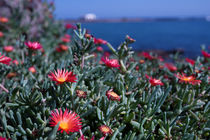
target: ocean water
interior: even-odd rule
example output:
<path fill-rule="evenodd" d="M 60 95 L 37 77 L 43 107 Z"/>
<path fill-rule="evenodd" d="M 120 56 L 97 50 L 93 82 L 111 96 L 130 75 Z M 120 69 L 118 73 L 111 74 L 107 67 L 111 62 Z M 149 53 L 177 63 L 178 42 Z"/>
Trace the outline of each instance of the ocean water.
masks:
<path fill-rule="evenodd" d="M 101 38 L 108 41 L 116 48 L 118 47 L 120 43 L 124 41 L 125 36 L 128 35 L 136 40 L 136 41 L 132 46 L 134 50 L 149 50 L 153 49 L 158 50 L 164 50 L 183 49 L 185 57 L 195 57 L 201 54 L 201 45 L 205 43 L 207 50 L 210 45 L 210 22 L 202 20 L 198 20 L 196 21 L 165 21 L 143 22 L 137 22 L 107 23 L 84 23 L 81 25 L 91 32 L 96 38 Z"/>

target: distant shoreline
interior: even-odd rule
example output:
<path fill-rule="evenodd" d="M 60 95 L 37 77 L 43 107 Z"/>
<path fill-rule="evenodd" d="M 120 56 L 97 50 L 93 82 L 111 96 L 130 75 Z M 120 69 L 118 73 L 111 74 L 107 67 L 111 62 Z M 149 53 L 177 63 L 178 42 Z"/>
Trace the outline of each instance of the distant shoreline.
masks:
<path fill-rule="evenodd" d="M 114 19 L 103 19 L 89 20 L 85 20 L 81 18 L 82 19 L 64 19 L 63 21 L 67 23 L 79 23 L 77 22 L 86 23 L 111 23 L 126 22 L 153 22 L 164 21 L 162 22 L 167 21 L 165 22 L 170 21 L 198 21 L 202 20 L 203 21 L 207 21 L 206 18 L 202 17 L 203 18 L 122 18 L 116 19 L 118 18 Z"/>

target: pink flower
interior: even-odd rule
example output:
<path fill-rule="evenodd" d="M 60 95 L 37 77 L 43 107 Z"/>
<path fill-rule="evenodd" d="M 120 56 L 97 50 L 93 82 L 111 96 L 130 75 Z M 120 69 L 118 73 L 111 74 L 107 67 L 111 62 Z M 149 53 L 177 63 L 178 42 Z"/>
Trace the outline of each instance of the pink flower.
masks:
<path fill-rule="evenodd" d="M 58 45 L 60 46 L 56 48 L 56 51 L 59 52 L 63 52 L 68 51 L 68 49 L 69 47 L 65 45 Z"/>
<path fill-rule="evenodd" d="M 31 67 L 30 66 L 28 70 L 32 73 L 36 73 L 36 70 L 34 66 Z"/>
<path fill-rule="evenodd" d="M 49 123 L 50 123 L 51 126 L 55 126 L 60 122 L 58 130 L 59 131 L 60 129 L 62 134 L 63 132 L 64 130 L 68 135 L 70 131 L 71 132 L 78 132 L 82 127 L 82 123 L 80 117 L 81 116 L 78 116 L 75 112 L 69 111 L 67 108 L 64 112 L 60 109 L 56 109 L 56 110 L 51 112 L 51 116 L 53 116 L 49 118 L 51 119 Z"/>
<path fill-rule="evenodd" d="M 158 56 L 157 59 L 162 62 L 165 60 L 160 56 Z"/>
<path fill-rule="evenodd" d="M 70 39 L 72 37 L 68 34 L 65 34 L 64 37 Z"/>
<path fill-rule="evenodd" d="M 99 127 L 99 129 L 103 134 L 105 136 L 108 134 L 112 135 L 111 134 L 113 133 L 111 129 L 106 125 L 103 125 Z"/>
<path fill-rule="evenodd" d="M 110 53 L 109 52 L 105 52 L 104 55 L 105 57 L 109 57 L 110 55 Z"/>
<path fill-rule="evenodd" d="M 147 79 L 149 79 L 150 84 L 153 86 L 157 86 L 158 85 L 163 86 L 164 84 L 160 81 L 162 80 L 156 79 L 151 77 L 146 74 L 147 75 L 145 75 Z"/>
<path fill-rule="evenodd" d="M 139 66 L 137 66 L 135 67 L 136 71 L 139 71 Z"/>
<path fill-rule="evenodd" d="M 154 58 L 154 57 L 150 55 L 150 54 L 146 52 L 142 52 L 141 54 L 146 58 L 150 60 L 153 60 Z"/>
<path fill-rule="evenodd" d="M 72 74 L 74 73 L 70 71 L 69 73 L 68 70 L 63 69 L 65 70 L 60 69 L 62 70 L 56 69 L 58 70 L 53 73 L 52 71 L 48 76 L 51 80 L 56 82 L 57 86 L 59 84 L 63 84 L 65 82 L 76 82 L 77 78 L 76 79 L 76 75 Z"/>
<path fill-rule="evenodd" d="M 169 69 L 171 71 L 177 71 L 177 67 L 175 66 L 171 63 L 165 63 L 165 67 Z"/>
<path fill-rule="evenodd" d="M 101 52 L 102 50 L 103 52 L 103 48 L 100 46 L 98 46 L 97 49 L 97 51 Z"/>
<path fill-rule="evenodd" d="M 25 44 L 29 49 L 33 50 L 37 50 L 42 49 L 42 47 L 40 43 L 36 42 L 32 42 L 28 41 L 29 42 L 25 42 Z"/>
<path fill-rule="evenodd" d="M 13 60 L 12 63 L 18 65 L 20 63 L 16 60 Z"/>
<path fill-rule="evenodd" d="M 0 136 L 0 140 L 6 140 L 6 138 Z"/>
<path fill-rule="evenodd" d="M 191 59 L 187 58 L 185 60 L 192 65 L 196 64 L 195 63 L 195 61 Z"/>
<path fill-rule="evenodd" d="M 197 85 L 198 83 L 198 86 L 201 82 L 201 80 L 197 80 L 195 79 L 196 77 L 192 75 L 190 76 L 186 76 L 186 74 L 182 73 L 182 76 L 179 72 L 177 75 L 175 75 L 180 81 L 180 83 L 188 83 L 193 85 Z"/>
<path fill-rule="evenodd" d="M 8 52 L 12 52 L 14 49 L 14 47 L 12 46 L 4 46 L 3 50 L 4 48 L 4 51 Z"/>
<path fill-rule="evenodd" d="M 4 17 L 0 17 L 0 22 L 5 23 L 6 23 L 10 20 L 8 18 Z"/>
<path fill-rule="evenodd" d="M 71 41 L 71 36 L 67 34 L 65 34 L 64 37 L 61 38 L 61 40 L 65 43 L 67 43 Z"/>
<path fill-rule="evenodd" d="M 65 26 L 66 29 L 76 29 L 76 27 L 74 25 L 67 23 Z"/>
<path fill-rule="evenodd" d="M 0 37 L 3 37 L 4 36 L 3 32 L 0 31 Z"/>
<path fill-rule="evenodd" d="M 102 61 L 104 62 L 106 66 L 112 68 L 112 67 L 116 68 L 120 67 L 120 66 L 117 59 L 110 59 L 107 57 L 103 58 L 105 57 L 102 57 L 101 60 Z"/>
<path fill-rule="evenodd" d="M 210 53 L 207 52 L 202 50 L 203 51 L 201 51 L 204 57 L 206 58 L 210 58 Z"/>
<path fill-rule="evenodd" d="M 130 44 L 131 43 L 132 43 L 136 41 L 137 40 L 135 40 L 129 36 L 127 35 L 126 37 Z"/>
<path fill-rule="evenodd" d="M 91 39 L 93 36 L 90 34 L 86 33 L 85 36 L 87 39 Z"/>
<path fill-rule="evenodd" d="M 0 63 L 7 64 L 5 65 L 10 65 L 10 61 L 13 60 L 9 57 L 7 57 L 3 55 L 2 56 L 0 52 Z"/>
<path fill-rule="evenodd" d="M 105 138 L 106 137 L 102 137 L 98 140 L 104 140 Z"/>
<path fill-rule="evenodd" d="M 106 46 L 107 42 L 107 41 L 104 40 L 99 38 L 97 39 L 98 38 L 93 38 L 95 44 L 105 44 Z"/>

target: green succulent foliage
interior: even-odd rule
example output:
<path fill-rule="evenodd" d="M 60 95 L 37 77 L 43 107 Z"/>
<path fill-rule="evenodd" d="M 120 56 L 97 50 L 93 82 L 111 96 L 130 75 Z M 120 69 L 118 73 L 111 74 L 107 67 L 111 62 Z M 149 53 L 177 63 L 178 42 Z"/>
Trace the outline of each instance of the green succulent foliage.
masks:
<path fill-rule="evenodd" d="M 0 29 L 6 33 L 4 39 L 0 39 L 0 45 L 14 45 L 16 51 L 10 53 L 4 52 L 4 54 L 23 63 L 18 65 L 10 64 L 9 66 L 0 63 L 0 81 L 1 85 L 0 92 L 0 136 L 14 140 L 19 139 L 41 140 L 62 139 L 79 139 L 80 133 L 62 133 L 58 132 L 59 124 L 54 127 L 50 126 L 49 123 L 52 110 L 62 108 L 62 110 L 68 109 L 77 113 L 82 120 L 82 131 L 85 137 L 89 139 L 93 136 L 98 139 L 104 136 L 98 129 L 101 125 L 108 125 L 114 132 L 110 135 L 106 135 L 105 139 L 116 140 L 170 139 L 208 139 L 210 131 L 210 110 L 209 93 L 210 89 L 209 84 L 209 59 L 198 57 L 194 66 L 184 62 L 182 58 L 177 55 L 172 58 L 179 72 L 183 72 L 190 75 L 194 74 L 201 81 L 201 85 L 195 85 L 180 83 L 174 75 L 174 73 L 165 68 L 158 68 L 164 63 L 157 59 L 149 60 L 135 54 L 130 46 L 133 42 L 128 35 L 116 50 L 109 42 L 105 45 L 113 53 L 110 57 L 119 60 L 120 68 L 110 68 L 103 64 L 99 64 L 100 58 L 104 55 L 96 51 L 97 44 L 95 44 L 93 38 L 85 38 L 86 30 L 82 28 L 80 24 L 77 25 L 77 30 L 67 30 L 63 27 L 62 23 L 46 17 L 44 25 L 36 25 L 44 30 L 39 35 L 33 38 L 26 31 L 31 27 L 16 28 L 18 23 L 11 22 L 7 25 L 12 29 L 6 31 L 1 24 Z M 57 85 L 47 75 L 57 69 L 66 69 L 76 74 L 77 82 Z M 35 52 L 28 50 L 24 44 L 25 40 L 32 40 L 39 41 L 42 45 L 45 51 L 44 53 L 40 51 Z M 60 39 L 67 33 L 72 34 L 72 41 L 64 44 L 68 46 L 68 51 L 60 52 L 55 51 L 55 48 L 63 42 Z M 152 86 L 144 75 L 146 74 L 159 79 L 164 83 L 164 86 Z M 120 101 L 109 100 L 106 95 L 108 90 L 112 90 L 120 96 Z M 87 98 L 77 97 L 76 90 L 81 90 L 87 93 Z M 33 65 L 36 69 L 36 73 L 32 73 L 27 69 Z M 22 12 L 13 12 L 14 16 L 20 16 Z M 8 77 L 8 73 L 16 73 L 15 77 Z M 145 60 L 144 64 L 138 63 L 139 59 Z M 202 70 L 201 72 L 195 74 L 195 69 Z M 2 87 L 8 89 L 7 93 Z M 97 58 L 92 54 L 97 53 Z M 0 51 L 3 52 L 3 48 L 1 46 Z M 154 53 L 150 55 L 157 57 Z"/>

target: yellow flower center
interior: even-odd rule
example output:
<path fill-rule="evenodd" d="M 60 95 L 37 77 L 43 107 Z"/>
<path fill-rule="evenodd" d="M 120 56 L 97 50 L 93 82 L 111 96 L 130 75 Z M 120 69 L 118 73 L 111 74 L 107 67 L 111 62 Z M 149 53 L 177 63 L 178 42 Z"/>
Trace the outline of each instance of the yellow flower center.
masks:
<path fill-rule="evenodd" d="M 192 81 L 193 79 L 194 78 L 190 76 L 188 77 L 183 77 L 183 80 L 186 81 Z"/>
<path fill-rule="evenodd" d="M 68 129 L 68 123 L 64 121 L 61 121 L 60 125 L 59 126 L 61 129 L 66 130 Z"/>
<path fill-rule="evenodd" d="M 61 83 L 66 81 L 66 78 L 64 77 L 61 77 L 57 78 L 57 81 L 61 82 Z"/>
<path fill-rule="evenodd" d="M 114 92 L 110 92 L 109 94 L 113 97 L 120 97 Z"/>
<path fill-rule="evenodd" d="M 109 128 L 105 127 L 103 127 L 102 130 L 103 132 L 107 133 L 111 130 Z"/>

